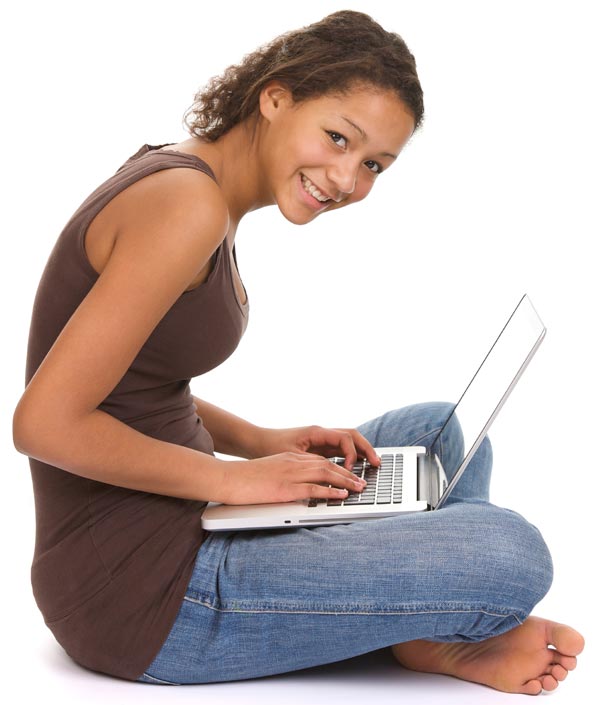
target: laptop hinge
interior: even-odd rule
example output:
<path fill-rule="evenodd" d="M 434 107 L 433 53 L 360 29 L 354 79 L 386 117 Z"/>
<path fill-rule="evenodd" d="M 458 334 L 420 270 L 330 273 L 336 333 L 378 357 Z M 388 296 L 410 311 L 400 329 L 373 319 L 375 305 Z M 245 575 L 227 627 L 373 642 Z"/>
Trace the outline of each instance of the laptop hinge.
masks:
<path fill-rule="evenodd" d="M 427 491 L 428 485 L 428 465 L 430 465 L 427 457 L 424 453 L 417 456 L 417 500 L 420 501 L 426 500 L 429 504 L 429 492 Z"/>
<path fill-rule="evenodd" d="M 426 501 L 429 506 L 433 508 L 437 503 L 444 491 L 447 483 L 446 476 L 438 456 L 435 454 L 420 454 L 417 458 L 417 499 L 420 501 Z"/>

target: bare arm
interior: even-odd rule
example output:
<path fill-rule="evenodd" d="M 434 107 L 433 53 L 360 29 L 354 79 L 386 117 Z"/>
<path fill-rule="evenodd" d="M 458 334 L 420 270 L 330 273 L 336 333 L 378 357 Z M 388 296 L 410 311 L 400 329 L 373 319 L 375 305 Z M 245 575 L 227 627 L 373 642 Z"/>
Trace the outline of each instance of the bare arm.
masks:
<path fill-rule="evenodd" d="M 304 453 L 309 452 L 330 457 L 342 452 L 346 458 L 345 466 L 350 470 L 358 458 L 366 458 L 373 466 L 379 466 L 380 460 L 370 443 L 355 429 L 326 429 L 316 425 L 296 428 L 278 429 L 256 426 L 235 415 L 194 396 L 194 400 L 198 413 L 202 418 L 215 443 L 215 451 L 248 459 L 261 458 L 287 451 Z"/>
<path fill-rule="evenodd" d="M 150 438 L 98 409 L 99 405 L 116 386 L 157 324 L 192 281 L 203 273 L 208 276 L 211 255 L 226 235 L 228 224 L 227 210 L 217 185 L 204 175 L 188 169 L 172 169 L 156 173 L 137 182 L 120 194 L 116 242 L 108 262 L 94 285 L 65 326 L 27 387 L 14 413 L 13 424 L 14 444 L 20 452 L 76 474 L 103 482 L 144 491 L 194 499 L 223 501 L 221 490 L 225 463 L 198 451 Z"/>
<path fill-rule="evenodd" d="M 41 420 L 35 439 L 20 441 L 22 425 L 32 423 L 29 417 L 17 418 L 19 431 L 15 434 L 15 444 L 20 452 L 83 477 L 126 488 L 188 499 L 225 502 L 224 486 L 224 463 L 211 456 L 192 449 L 151 438 L 139 432 L 103 411 L 96 410 L 69 424 L 56 420 Z"/>

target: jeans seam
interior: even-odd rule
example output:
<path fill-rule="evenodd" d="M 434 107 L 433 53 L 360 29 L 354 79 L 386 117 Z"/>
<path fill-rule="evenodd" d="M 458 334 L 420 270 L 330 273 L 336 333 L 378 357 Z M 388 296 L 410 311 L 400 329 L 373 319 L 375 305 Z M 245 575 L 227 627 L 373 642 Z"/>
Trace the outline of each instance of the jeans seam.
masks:
<path fill-rule="evenodd" d="M 513 617 L 520 625 L 524 621 L 517 615 L 518 611 L 511 608 L 507 611 L 492 611 L 482 608 L 443 609 L 434 607 L 425 609 L 420 609 L 407 608 L 396 610 L 368 611 L 318 610 L 301 609 L 249 608 L 236 607 L 232 608 L 221 608 L 199 599 L 186 596 L 184 600 L 220 613 L 246 613 L 305 614 L 373 616 L 398 615 L 449 614 L 461 614 L 478 613 L 494 617 Z"/>
<path fill-rule="evenodd" d="M 421 445 L 421 441 L 422 441 L 429 436 L 433 435 L 434 434 L 439 434 L 439 433 L 443 427 L 442 425 L 441 427 L 437 428 L 425 433 L 414 441 L 408 447 Z M 440 439 L 440 444 L 441 442 L 441 437 Z"/>

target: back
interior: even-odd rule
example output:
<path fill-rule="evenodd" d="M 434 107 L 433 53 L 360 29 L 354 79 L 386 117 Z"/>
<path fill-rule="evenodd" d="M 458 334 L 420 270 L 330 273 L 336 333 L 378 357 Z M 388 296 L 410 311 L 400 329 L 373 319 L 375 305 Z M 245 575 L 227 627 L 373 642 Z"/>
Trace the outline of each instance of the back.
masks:
<path fill-rule="evenodd" d="M 130 490 L 86 479 L 30 458 L 36 509 L 36 543 L 32 571 L 33 593 L 49 627 L 68 653 L 83 666 L 135 680 L 153 660 L 177 615 L 204 534 L 199 520 L 204 503 Z M 98 408 L 148 436 L 213 454 L 212 439 L 197 416 L 189 388 L 190 378 L 214 368 L 234 352 L 247 324 L 247 305 L 240 302 L 233 285 L 231 263 L 226 243 L 222 243 L 215 254 L 213 269 L 205 282 L 181 295 L 153 331 L 124 376 Z M 27 385 L 60 332 L 99 277 L 87 259 L 84 244 L 85 233 L 92 220 L 113 197 L 143 177 L 160 170 L 177 167 L 198 169 L 214 179 L 209 166 L 197 157 L 145 145 L 83 203 L 61 233 L 45 267 L 34 302 L 27 355 L 26 378 Z"/>

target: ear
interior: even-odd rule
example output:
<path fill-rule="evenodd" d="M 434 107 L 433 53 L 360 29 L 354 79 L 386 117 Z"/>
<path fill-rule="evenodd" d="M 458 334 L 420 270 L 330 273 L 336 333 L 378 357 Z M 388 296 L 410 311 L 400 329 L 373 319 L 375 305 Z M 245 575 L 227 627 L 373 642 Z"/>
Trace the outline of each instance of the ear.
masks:
<path fill-rule="evenodd" d="M 271 122 L 280 113 L 293 105 L 293 101 L 291 92 L 285 83 L 278 81 L 271 81 L 263 87 L 260 94 L 259 103 L 260 113 L 267 121 Z"/>

